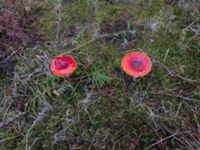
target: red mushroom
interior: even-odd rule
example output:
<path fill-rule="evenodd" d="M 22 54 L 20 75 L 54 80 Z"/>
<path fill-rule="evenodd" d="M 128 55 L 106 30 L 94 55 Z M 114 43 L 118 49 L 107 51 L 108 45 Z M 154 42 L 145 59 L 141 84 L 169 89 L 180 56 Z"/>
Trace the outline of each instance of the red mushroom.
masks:
<path fill-rule="evenodd" d="M 51 71 L 52 71 L 54 75 L 62 77 L 64 76 L 68 76 L 72 74 L 76 69 L 77 68 L 77 64 L 75 60 L 72 58 L 68 56 L 60 56 L 58 57 L 57 57 L 52 61 L 51 66 Z"/>
<path fill-rule="evenodd" d="M 135 78 L 138 77 L 143 77 L 149 73 L 151 71 L 152 65 L 151 59 L 144 53 L 142 52 L 133 52 L 126 54 L 123 58 L 121 62 L 121 66 L 124 71 L 125 72 L 129 75 L 135 77 Z"/>

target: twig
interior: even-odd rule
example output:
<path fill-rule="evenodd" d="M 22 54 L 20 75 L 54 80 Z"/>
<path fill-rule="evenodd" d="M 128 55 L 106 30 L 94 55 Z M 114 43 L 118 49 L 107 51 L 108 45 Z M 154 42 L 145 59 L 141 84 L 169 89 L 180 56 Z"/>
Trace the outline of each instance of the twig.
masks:
<path fill-rule="evenodd" d="M 167 140 L 173 137 L 178 135 L 191 133 L 191 131 L 184 131 L 186 132 L 175 133 L 158 141 L 149 146 L 144 149 L 145 150 L 147 150 L 162 142 Z"/>
<path fill-rule="evenodd" d="M 129 136 L 131 134 L 128 134 L 118 139 L 114 144 L 112 149 L 115 150 L 115 148 L 116 144 L 122 140 L 123 139 Z"/>
<path fill-rule="evenodd" d="M 6 141 L 14 139 L 18 137 L 19 136 L 15 136 L 13 137 L 12 137 L 0 140 L 0 143 L 6 142 Z"/>
<path fill-rule="evenodd" d="M 50 109 L 50 105 L 47 103 L 45 103 L 45 106 L 42 111 L 43 112 L 39 112 L 37 116 L 36 120 L 34 120 L 34 121 L 29 129 L 26 134 L 25 139 L 26 144 L 25 147 L 26 150 L 30 150 L 30 146 L 28 146 L 29 138 L 30 135 L 32 130 L 33 130 L 40 121 L 44 118 L 46 113 L 48 113 L 48 112 Z M 35 140 L 34 142 L 36 142 Z"/>
<path fill-rule="evenodd" d="M 11 54 L 5 58 L 0 62 L 0 64 L 2 64 L 8 60 L 12 57 L 17 54 L 17 52 L 23 48 L 25 47 L 23 46 L 21 46 L 18 48 L 13 52 L 11 53 L 13 54 Z"/>
<path fill-rule="evenodd" d="M 193 85 L 198 84 L 199 84 L 199 81 L 194 80 L 190 79 L 189 79 L 178 74 L 176 74 L 169 70 L 167 66 L 162 63 L 158 61 L 157 62 L 158 64 L 167 71 L 170 76 L 175 77 L 176 77 L 189 83 Z"/>
<path fill-rule="evenodd" d="M 163 60 L 163 62 L 165 62 L 169 53 L 170 49 L 171 48 L 168 48 L 165 56 Z"/>
<path fill-rule="evenodd" d="M 7 116 L 4 116 L 4 118 L 2 122 L 1 124 L 0 122 L 0 129 L 6 125 L 7 125 L 12 122 L 16 119 L 26 114 L 26 112 L 22 112 L 24 113 L 20 113 L 15 116 L 14 117 L 9 119 L 9 120 L 5 122 L 5 117 Z M 7 113 L 7 112 L 6 111 L 6 113 Z"/>
<path fill-rule="evenodd" d="M 93 137 L 93 138 L 88 148 L 88 150 L 90 150 L 94 142 L 96 137 L 98 134 L 99 130 L 97 130 Z"/>
<path fill-rule="evenodd" d="M 58 15 L 57 29 L 56 38 L 57 40 L 59 36 L 60 27 L 61 17 L 61 6 L 62 8 L 60 0 L 56 0 L 58 1 L 58 5 L 57 3 L 55 10 Z"/>
<path fill-rule="evenodd" d="M 180 103 L 178 109 L 176 113 L 175 117 L 176 119 L 180 111 L 182 104 L 183 103 Z"/>
<path fill-rule="evenodd" d="M 170 94 L 166 94 L 162 92 L 158 93 L 160 92 L 150 92 L 150 93 L 158 95 L 162 95 L 174 97 L 184 99 L 182 100 L 192 101 L 199 102 L 200 100 L 199 99 L 195 99 L 188 97 L 183 96 L 181 95 L 169 93 Z"/>

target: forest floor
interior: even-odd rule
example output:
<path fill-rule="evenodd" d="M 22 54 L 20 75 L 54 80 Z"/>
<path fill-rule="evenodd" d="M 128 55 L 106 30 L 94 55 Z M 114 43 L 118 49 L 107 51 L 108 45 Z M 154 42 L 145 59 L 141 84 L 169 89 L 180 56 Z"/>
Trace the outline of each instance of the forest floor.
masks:
<path fill-rule="evenodd" d="M 0 150 L 7 150 L 102 150 L 169 150 L 173 149 L 186 150 L 200 150 L 200 1 L 170 0 L 79 0 L 36 0 L 32 1 L 18 0 L 1 0 L 0 5 Z M 146 77 L 134 79 L 123 72 L 120 66 L 121 59 L 127 52 L 139 51 L 147 53 L 151 59 L 153 64 L 152 70 Z M 79 64 L 74 74 L 69 77 L 55 77 L 49 68 L 52 61 L 58 55 L 65 55 L 72 56 Z"/>

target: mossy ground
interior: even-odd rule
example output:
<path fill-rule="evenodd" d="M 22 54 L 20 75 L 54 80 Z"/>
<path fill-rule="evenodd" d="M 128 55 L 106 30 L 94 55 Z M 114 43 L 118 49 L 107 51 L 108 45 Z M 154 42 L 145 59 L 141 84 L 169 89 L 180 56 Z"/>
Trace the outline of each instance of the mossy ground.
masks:
<path fill-rule="evenodd" d="M 90 21 L 89 0 L 63 0 L 57 1 L 49 0 L 41 2 L 36 0 L 31 3 L 31 10 L 37 13 L 37 20 L 31 27 L 44 35 L 46 40 L 41 44 L 28 44 L 23 48 L 23 52 L 16 56 L 17 62 L 13 79 L 2 76 L 0 80 L 1 89 L 0 94 L 2 98 L 0 108 L 1 117 L 0 130 L 0 149 L 10 150 L 32 149 L 36 150 L 43 149 L 54 150 L 63 149 L 92 149 L 97 150 L 104 149 L 108 150 L 113 149 L 125 150 L 144 149 L 175 149 L 190 150 L 200 148 L 199 138 L 200 122 L 200 58 L 200 30 L 199 26 L 200 20 L 200 3 L 181 1 L 171 2 L 162 0 L 144 1 L 133 1 L 129 3 L 125 1 L 114 4 L 101 0 L 96 4 L 97 13 Z M 123 55 L 132 51 L 144 51 L 152 58 L 153 68 L 149 75 L 135 80 L 124 73 L 120 67 L 120 62 Z M 69 77 L 60 78 L 53 76 L 49 68 L 51 62 L 56 56 L 63 54 L 71 56 L 78 61 L 78 67 L 75 73 Z M 30 13 L 25 11 L 26 3 L 17 9 L 21 17 Z"/>

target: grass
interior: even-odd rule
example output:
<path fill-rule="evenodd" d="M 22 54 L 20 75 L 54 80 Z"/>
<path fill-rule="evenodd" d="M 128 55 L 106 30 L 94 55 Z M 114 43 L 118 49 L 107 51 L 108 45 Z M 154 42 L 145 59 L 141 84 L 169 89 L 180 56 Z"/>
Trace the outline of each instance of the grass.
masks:
<path fill-rule="evenodd" d="M 198 17 L 200 15 L 199 2 L 193 2 L 179 1 L 168 4 L 164 1 L 154 0 L 150 2 L 139 0 L 128 3 L 124 1 L 113 5 L 103 0 L 95 1 L 96 13 L 92 18 L 89 9 L 89 1 L 83 0 L 76 1 L 70 0 L 60 0 L 56 1 L 48 0 L 41 2 L 36 0 L 31 2 L 31 12 L 25 12 L 25 6 L 18 6 L 16 10 L 11 8 L 10 10 L 18 12 L 20 16 L 29 16 L 33 12 L 37 12 L 37 20 L 31 27 L 30 32 L 36 30 L 46 38 L 44 42 L 24 45 L 22 52 L 17 53 L 13 56 L 17 61 L 13 77 L 0 76 L 0 93 L 1 97 L 0 106 L 0 149 L 4 150 L 39 149 L 82 149 L 98 150 L 123 149 L 174 149 L 191 150 L 200 148 L 199 136 L 200 128 L 200 106 L 199 102 L 200 96 L 200 66 L 199 62 L 200 52 L 199 34 L 200 30 L 198 25 L 200 21 Z M 123 55 L 132 51 L 144 51 L 152 58 L 153 68 L 149 75 L 135 80 L 124 73 L 120 67 L 120 62 Z M 72 76 L 62 78 L 53 76 L 49 67 L 55 56 L 65 54 L 71 56 L 78 61 L 78 68 Z M 15 49 L 11 41 L 10 46 Z"/>

